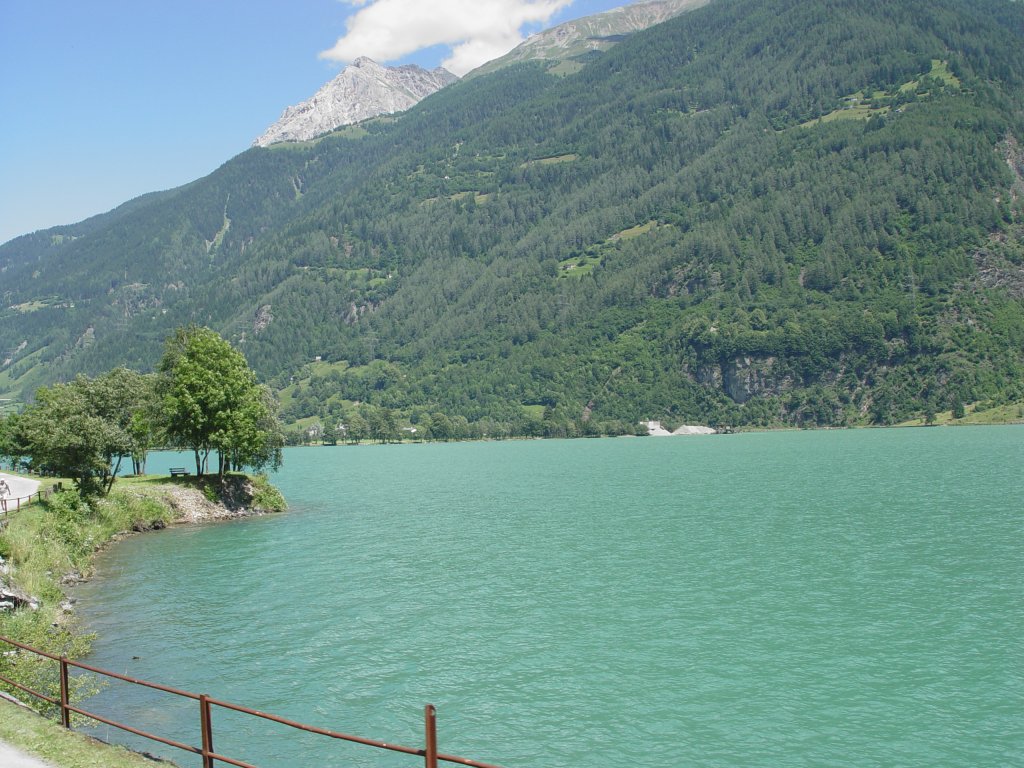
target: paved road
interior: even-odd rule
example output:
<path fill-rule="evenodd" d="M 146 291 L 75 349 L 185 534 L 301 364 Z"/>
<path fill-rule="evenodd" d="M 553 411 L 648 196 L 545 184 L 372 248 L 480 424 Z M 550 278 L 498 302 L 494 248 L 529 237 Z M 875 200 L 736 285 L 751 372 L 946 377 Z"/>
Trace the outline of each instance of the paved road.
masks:
<path fill-rule="evenodd" d="M 0 742 L 0 765 L 4 768 L 54 768 L 51 764 L 40 760 L 10 746 Z"/>
<path fill-rule="evenodd" d="M 40 482 L 35 480 L 28 479 L 4 473 L 0 473 L 0 478 L 4 479 L 12 492 L 6 496 L 2 498 L 6 501 L 11 501 L 15 499 L 27 497 L 35 493 L 38 489 Z M 8 509 L 14 510 L 13 504 Z"/>
<path fill-rule="evenodd" d="M 0 741 L 0 764 L 5 768 L 53 768 L 52 764 L 44 762 L 38 758 L 33 757 Z"/>

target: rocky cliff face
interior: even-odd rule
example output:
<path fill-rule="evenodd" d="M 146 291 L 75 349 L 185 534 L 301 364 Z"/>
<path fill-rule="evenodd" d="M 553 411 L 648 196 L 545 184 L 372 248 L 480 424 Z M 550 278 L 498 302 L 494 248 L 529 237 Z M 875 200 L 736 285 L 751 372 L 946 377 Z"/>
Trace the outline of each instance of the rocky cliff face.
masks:
<path fill-rule="evenodd" d="M 341 127 L 380 115 L 403 111 L 410 108 L 427 96 L 458 79 L 455 75 L 440 67 L 429 71 L 414 65 L 395 67 L 385 67 L 368 58 L 362 57 L 357 59 L 323 87 L 309 100 L 287 108 L 279 119 L 254 141 L 255 146 L 266 146 L 279 142 L 308 140 Z"/>
<path fill-rule="evenodd" d="M 755 397 L 777 395 L 792 389 L 796 385 L 789 374 L 778 370 L 776 357 L 765 357 L 739 356 L 726 362 L 701 367 L 697 369 L 695 378 L 699 383 L 722 390 L 736 403 L 743 404 Z"/>

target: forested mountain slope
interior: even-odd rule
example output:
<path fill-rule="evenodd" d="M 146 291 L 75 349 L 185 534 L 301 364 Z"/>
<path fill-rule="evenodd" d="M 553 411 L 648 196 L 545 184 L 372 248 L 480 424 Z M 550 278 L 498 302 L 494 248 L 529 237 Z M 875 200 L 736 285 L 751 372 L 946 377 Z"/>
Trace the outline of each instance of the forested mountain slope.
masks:
<path fill-rule="evenodd" d="M 0 317 L 0 389 L 18 394 L 45 380 L 127 364 L 150 368 L 171 328 L 192 321 L 211 326 L 238 343 L 256 370 L 282 390 L 287 417 L 347 415 L 355 402 L 412 416 L 440 413 L 480 423 L 482 432 L 624 431 L 641 418 L 731 424 L 888 422 L 981 399 L 1024 398 L 1024 148 L 1024 6 L 1004 0 L 840 0 L 836 2 L 719 0 L 627 39 L 570 76 L 556 77 L 529 63 L 452 85 L 396 119 L 374 120 L 310 143 L 249 150 L 199 182 L 136 202 L 96 220 L 12 241 L 0 250 L 4 308 Z"/>

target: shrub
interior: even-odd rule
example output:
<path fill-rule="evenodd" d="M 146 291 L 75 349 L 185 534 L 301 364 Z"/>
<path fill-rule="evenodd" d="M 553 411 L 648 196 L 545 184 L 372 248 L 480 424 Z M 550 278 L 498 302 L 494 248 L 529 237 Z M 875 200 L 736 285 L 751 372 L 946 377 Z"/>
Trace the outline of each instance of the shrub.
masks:
<path fill-rule="evenodd" d="M 254 508 L 270 512 L 281 512 L 287 509 L 286 501 L 278 489 L 272 485 L 266 475 L 261 474 L 252 478 L 252 504 Z"/>

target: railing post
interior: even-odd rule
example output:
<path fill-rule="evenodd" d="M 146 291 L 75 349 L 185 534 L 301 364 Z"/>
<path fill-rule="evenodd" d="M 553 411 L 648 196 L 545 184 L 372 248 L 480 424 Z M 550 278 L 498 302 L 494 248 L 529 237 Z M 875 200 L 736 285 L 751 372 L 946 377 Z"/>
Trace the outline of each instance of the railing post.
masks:
<path fill-rule="evenodd" d="M 426 736 L 425 759 L 425 768 L 437 768 L 438 764 L 437 755 L 436 716 L 436 708 L 431 704 L 425 705 L 425 730 Z"/>
<path fill-rule="evenodd" d="M 71 714 L 69 708 L 70 689 L 69 682 L 68 659 L 62 655 L 59 662 L 60 674 L 60 698 L 61 720 L 63 726 L 67 729 L 71 729 Z"/>
<path fill-rule="evenodd" d="M 210 756 L 213 752 L 212 723 L 210 709 L 209 697 L 205 694 L 201 694 L 199 699 L 200 705 L 202 748 L 203 768 L 214 768 L 214 759 Z"/>

